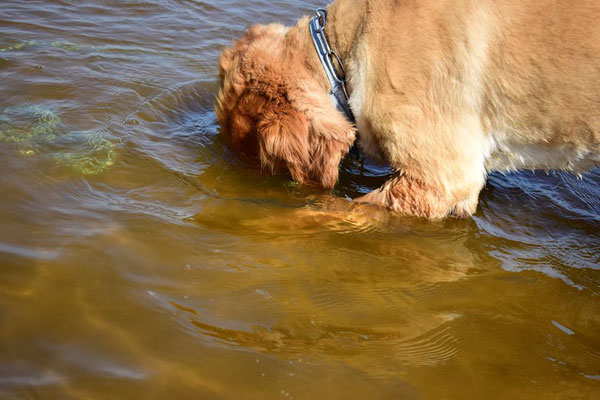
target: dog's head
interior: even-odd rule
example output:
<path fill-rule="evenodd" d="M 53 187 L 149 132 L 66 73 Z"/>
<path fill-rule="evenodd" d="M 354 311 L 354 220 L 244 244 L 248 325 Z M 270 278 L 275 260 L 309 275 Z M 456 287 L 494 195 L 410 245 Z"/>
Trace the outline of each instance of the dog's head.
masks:
<path fill-rule="evenodd" d="M 216 104 L 216 110 L 219 123 L 232 148 L 246 160 L 262 167 L 273 174 L 287 170 L 298 183 L 313 183 L 325 188 L 332 188 L 337 182 L 340 159 L 350 150 L 355 134 L 353 126 L 333 105 L 323 79 L 319 79 L 320 65 L 311 65 L 310 58 L 304 50 L 306 46 L 298 34 L 289 34 L 290 30 L 278 24 L 251 27 L 245 35 L 222 53 L 219 64 L 220 88 Z M 313 62 L 318 62 L 315 54 Z"/>

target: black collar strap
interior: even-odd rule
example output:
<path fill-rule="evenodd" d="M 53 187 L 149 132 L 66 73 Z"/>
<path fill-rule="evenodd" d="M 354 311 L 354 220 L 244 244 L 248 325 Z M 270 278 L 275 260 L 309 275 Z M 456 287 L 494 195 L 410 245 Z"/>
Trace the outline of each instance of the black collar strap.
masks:
<path fill-rule="evenodd" d="M 309 23 L 309 28 L 317 54 L 325 71 L 328 80 L 331 86 L 331 90 L 330 95 L 337 109 L 343 112 L 351 122 L 355 123 L 355 118 L 349 105 L 345 82 L 345 74 L 343 65 L 338 54 L 331 49 L 325 36 L 324 32 L 327 16 L 326 10 L 319 8 L 316 12 L 316 16 L 311 19 Z M 341 78 L 333 63 L 334 56 L 342 72 Z"/>

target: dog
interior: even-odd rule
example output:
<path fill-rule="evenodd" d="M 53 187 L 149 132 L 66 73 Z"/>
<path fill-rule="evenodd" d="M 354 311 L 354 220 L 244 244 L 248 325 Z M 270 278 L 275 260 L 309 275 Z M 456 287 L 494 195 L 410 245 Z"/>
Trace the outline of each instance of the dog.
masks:
<path fill-rule="evenodd" d="M 326 9 L 325 36 L 329 46 L 340 57 L 334 68 L 341 74 L 341 62 L 345 65 L 347 99 L 356 123 L 337 107 L 330 94 L 332 88 L 313 40 L 310 17 L 304 17 L 292 28 L 277 24 L 252 26 L 240 40 L 222 52 L 219 62 L 220 85 L 215 107 L 219 123 L 230 145 L 242 158 L 275 174 L 288 171 L 297 182 L 332 189 L 337 182 L 340 160 L 348 153 L 358 133 L 359 148 L 371 158 L 388 163 L 395 172 L 384 185 L 354 201 L 379 204 L 404 214 L 434 219 L 450 216 L 468 217 L 476 211 L 479 194 L 490 171 L 509 171 L 521 169 L 565 170 L 578 174 L 600 164 L 600 4 L 597 0 L 395 0 L 337 0 Z M 318 21 L 324 23 L 324 12 Z"/>

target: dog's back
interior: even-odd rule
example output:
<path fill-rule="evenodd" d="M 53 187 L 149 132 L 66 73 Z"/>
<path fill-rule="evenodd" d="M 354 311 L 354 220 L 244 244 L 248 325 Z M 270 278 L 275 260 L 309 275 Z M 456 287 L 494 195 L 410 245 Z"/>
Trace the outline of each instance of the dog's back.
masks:
<path fill-rule="evenodd" d="M 589 168 L 600 161 L 600 2 L 593 0 L 568 1 L 564 0 L 496 1 L 489 4 L 492 12 L 491 39 L 488 44 L 488 64 L 484 73 L 483 117 L 488 129 L 492 130 L 498 144 L 498 149 L 495 168 L 533 168 L 564 169 L 578 171 Z"/>

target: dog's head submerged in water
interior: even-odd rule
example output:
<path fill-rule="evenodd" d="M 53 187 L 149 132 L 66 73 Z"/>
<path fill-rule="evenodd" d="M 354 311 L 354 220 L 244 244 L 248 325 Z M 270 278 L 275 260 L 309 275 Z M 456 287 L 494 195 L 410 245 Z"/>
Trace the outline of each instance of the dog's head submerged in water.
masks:
<path fill-rule="evenodd" d="M 337 180 L 340 160 L 349 150 L 354 140 L 355 134 L 353 126 L 334 106 L 328 95 L 329 89 L 314 56 L 315 65 L 309 64 L 305 39 L 288 34 L 289 30 L 281 25 L 252 26 L 245 35 L 222 53 L 219 64 L 220 86 L 216 108 L 219 123 L 231 146 L 242 158 L 274 174 L 288 170 L 293 179 L 301 183 L 315 184 L 325 188 L 332 188 Z"/>

